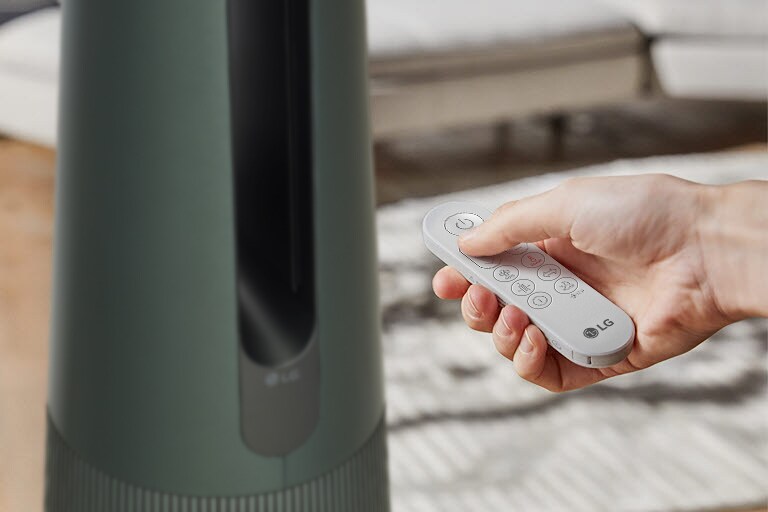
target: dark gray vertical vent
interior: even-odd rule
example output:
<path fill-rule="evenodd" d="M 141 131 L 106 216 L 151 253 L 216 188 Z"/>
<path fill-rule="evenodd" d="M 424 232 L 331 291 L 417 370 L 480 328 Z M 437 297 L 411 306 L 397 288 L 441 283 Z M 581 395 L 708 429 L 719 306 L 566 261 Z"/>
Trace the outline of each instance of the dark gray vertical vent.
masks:
<path fill-rule="evenodd" d="M 235 214 L 237 315 L 240 346 L 239 359 L 242 437 L 249 448 L 262 455 L 275 456 L 287 454 L 303 443 L 315 428 L 319 417 L 320 364 L 316 320 L 314 261 L 312 124 L 311 105 L 310 0 L 227 0 L 228 50 Z"/>
<path fill-rule="evenodd" d="M 313 235 L 313 191 L 309 0 L 227 0 L 230 98 L 236 230 L 238 314 L 241 342 L 246 352 L 255 362 L 265 366 L 276 367 L 296 357 L 308 344 L 315 327 Z"/>

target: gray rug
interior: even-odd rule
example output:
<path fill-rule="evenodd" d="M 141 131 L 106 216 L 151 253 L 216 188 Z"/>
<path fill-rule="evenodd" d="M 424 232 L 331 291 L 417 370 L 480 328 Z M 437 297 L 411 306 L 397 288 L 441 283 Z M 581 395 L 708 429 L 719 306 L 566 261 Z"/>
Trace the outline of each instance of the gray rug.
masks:
<path fill-rule="evenodd" d="M 549 189 L 568 176 L 665 172 L 700 182 L 717 183 L 768 177 L 768 154 L 728 154 L 669 157 L 626 161 L 526 179 L 454 195 L 406 201 L 380 208 L 378 218 L 392 491 L 394 512 L 419 511 L 634 511 L 709 510 L 766 504 L 768 480 L 766 373 L 768 329 L 766 320 L 749 320 L 728 327 L 690 353 L 635 374 L 615 378 L 583 390 L 557 396 L 519 379 L 509 362 L 496 353 L 488 335 L 472 332 L 461 321 L 458 302 L 439 302 L 431 293 L 431 276 L 441 263 L 423 248 L 420 231 L 421 216 L 433 205 L 455 197 L 480 202 L 494 208 L 505 201 Z"/>

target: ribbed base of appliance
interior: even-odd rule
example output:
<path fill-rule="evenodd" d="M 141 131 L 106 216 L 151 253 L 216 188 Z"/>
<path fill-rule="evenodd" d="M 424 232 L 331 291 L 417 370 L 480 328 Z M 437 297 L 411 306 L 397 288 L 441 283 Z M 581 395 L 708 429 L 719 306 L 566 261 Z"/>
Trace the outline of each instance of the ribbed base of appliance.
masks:
<path fill-rule="evenodd" d="M 52 512 L 362 512 L 389 512 L 389 494 L 386 464 L 387 455 L 384 422 L 380 423 L 371 438 L 348 460 L 338 467 L 315 479 L 286 489 L 255 495 L 202 497 L 161 492 L 147 489 L 116 479 L 93 467 L 79 457 L 66 443 L 49 418 L 48 423 L 45 498 L 45 512 Z"/>

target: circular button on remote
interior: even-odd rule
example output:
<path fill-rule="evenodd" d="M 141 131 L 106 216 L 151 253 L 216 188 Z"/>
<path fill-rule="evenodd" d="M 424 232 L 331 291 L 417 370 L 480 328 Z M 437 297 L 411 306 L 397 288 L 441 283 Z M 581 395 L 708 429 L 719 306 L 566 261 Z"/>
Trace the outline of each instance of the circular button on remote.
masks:
<path fill-rule="evenodd" d="M 548 307 L 552 302 L 552 297 L 548 294 L 544 292 L 536 292 L 529 296 L 527 301 L 529 306 L 535 309 L 542 309 Z"/>
<path fill-rule="evenodd" d="M 536 252 L 530 252 L 525 254 L 522 258 L 522 263 L 525 267 L 530 268 L 535 268 L 540 266 L 544 263 L 545 259 L 544 255 L 540 253 Z"/>
<path fill-rule="evenodd" d="M 554 284 L 555 291 L 562 294 L 566 294 L 570 293 L 574 291 L 578 288 L 578 283 L 575 279 L 568 277 L 557 279 L 557 281 Z"/>
<path fill-rule="evenodd" d="M 460 236 L 463 233 L 483 223 L 483 219 L 477 215 L 472 213 L 460 213 L 449 216 L 445 221 L 444 224 L 445 229 L 450 233 L 456 236 Z"/>
<path fill-rule="evenodd" d="M 519 275 L 519 271 L 516 267 L 508 265 L 503 265 L 496 268 L 493 273 L 494 278 L 499 281 L 503 282 L 507 282 L 515 280 Z"/>
<path fill-rule="evenodd" d="M 559 266 L 552 264 L 547 264 L 538 268 L 537 272 L 537 276 L 542 280 L 547 281 L 551 281 L 557 279 L 561 274 L 561 270 Z"/>
<path fill-rule="evenodd" d="M 526 243 L 520 243 L 512 248 L 507 252 L 509 252 L 514 255 L 519 255 L 525 253 L 528 249 L 528 244 Z"/>
<path fill-rule="evenodd" d="M 523 296 L 531 294 L 534 290 L 535 286 L 533 282 L 527 279 L 521 279 L 512 284 L 511 289 L 512 293 L 519 296 Z"/>
<path fill-rule="evenodd" d="M 469 259 L 474 263 L 481 268 L 486 269 L 491 269 L 498 266 L 500 262 L 500 255 L 498 255 L 487 257 L 472 257 L 467 255 L 462 252 L 463 255 Z"/>

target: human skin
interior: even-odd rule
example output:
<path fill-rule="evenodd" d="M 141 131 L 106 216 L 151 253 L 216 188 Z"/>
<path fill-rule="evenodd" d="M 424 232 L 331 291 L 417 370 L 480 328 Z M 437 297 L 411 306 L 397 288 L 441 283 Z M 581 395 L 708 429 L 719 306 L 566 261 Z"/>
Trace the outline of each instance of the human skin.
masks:
<path fill-rule="evenodd" d="M 556 393 L 584 387 L 614 376 L 640 370 L 691 350 L 726 325 L 751 316 L 768 316 L 768 282 L 764 271 L 768 260 L 768 182 L 752 181 L 722 186 L 703 185 L 664 175 L 572 179 L 547 192 L 503 205 L 485 222 L 459 239 L 460 250 L 471 256 L 492 256 L 523 242 L 534 242 L 630 315 L 636 326 L 636 340 L 626 360 L 607 368 L 587 368 L 576 365 L 547 345 L 545 337 L 520 308 L 510 305 L 500 309 L 495 295 L 480 285 L 472 285 L 456 270 L 445 266 L 433 278 L 434 292 L 442 299 L 460 299 L 463 318 L 472 329 L 491 333 L 497 350 L 511 361 L 521 377 Z"/>

